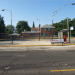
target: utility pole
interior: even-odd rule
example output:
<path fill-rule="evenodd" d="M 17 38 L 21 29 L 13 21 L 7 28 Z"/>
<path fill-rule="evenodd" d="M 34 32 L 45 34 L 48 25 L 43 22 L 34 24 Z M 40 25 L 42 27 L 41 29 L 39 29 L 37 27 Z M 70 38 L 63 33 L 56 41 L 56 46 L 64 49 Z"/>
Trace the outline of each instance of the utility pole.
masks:
<path fill-rule="evenodd" d="M 70 20 L 67 16 L 67 27 L 69 31 L 68 32 L 69 44 L 70 42 L 70 29 L 69 24 Z"/>
<path fill-rule="evenodd" d="M 69 29 L 69 18 L 67 16 L 67 25 L 68 31 Z M 68 39 L 69 37 L 69 31 L 68 32 Z"/>

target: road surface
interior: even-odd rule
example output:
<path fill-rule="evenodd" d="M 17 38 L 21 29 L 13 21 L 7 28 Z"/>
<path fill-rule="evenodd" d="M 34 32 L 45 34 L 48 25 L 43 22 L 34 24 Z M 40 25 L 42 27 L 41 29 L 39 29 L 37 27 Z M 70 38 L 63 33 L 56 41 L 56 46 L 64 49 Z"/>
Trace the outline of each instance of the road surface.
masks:
<path fill-rule="evenodd" d="M 73 49 L 71 48 L 68 49 L 67 47 L 66 50 L 62 50 L 65 48 L 60 48 L 60 50 L 57 49 L 56 51 L 56 49 L 52 50 L 46 50 L 48 49 L 44 50 L 34 50 L 18 51 L 0 51 L 0 75 L 74 75 L 75 73 L 75 50 L 73 46 Z"/>

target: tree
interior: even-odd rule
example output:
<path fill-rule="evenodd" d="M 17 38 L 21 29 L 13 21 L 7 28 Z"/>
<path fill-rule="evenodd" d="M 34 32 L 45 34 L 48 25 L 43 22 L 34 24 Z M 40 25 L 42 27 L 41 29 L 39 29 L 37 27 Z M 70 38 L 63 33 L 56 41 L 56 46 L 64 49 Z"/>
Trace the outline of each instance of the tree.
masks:
<path fill-rule="evenodd" d="M 0 14 L 0 33 L 5 33 L 5 26 L 4 22 L 3 17 L 2 18 Z"/>
<path fill-rule="evenodd" d="M 16 28 L 17 28 L 17 32 L 20 34 L 22 34 L 22 30 L 23 32 L 24 30 L 27 31 L 31 31 L 31 30 L 29 26 L 27 21 L 18 21 Z"/>
<path fill-rule="evenodd" d="M 70 20 L 69 27 L 72 26 L 74 27 L 74 30 L 71 30 L 71 35 L 75 36 L 75 17 L 74 20 L 73 18 L 71 22 Z"/>
<path fill-rule="evenodd" d="M 35 28 L 35 25 L 33 20 L 33 24 L 32 28 Z"/>
<path fill-rule="evenodd" d="M 58 34 L 58 30 L 59 31 L 63 29 L 67 29 L 67 19 L 63 19 L 65 20 L 61 20 L 61 21 L 57 23 L 53 23 L 53 26 L 55 26 L 55 31 L 56 33 L 54 34 Z"/>
<path fill-rule="evenodd" d="M 57 35 L 59 33 L 57 32 L 63 29 L 68 29 L 67 26 L 67 19 L 63 19 L 65 20 L 61 20 L 61 21 L 57 23 L 53 23 L 53 26 L 55 26 L 55 31 Z M 75 18 L 73 19 L 69 22 L 69 30 L 71 25 L 72 26 L 74 27 L 74 30 L 71 30 L 71 35 L 75 36 Z M 66 34 L 65 32 L 64 34 Z"/>
<path fill-rule="evenodd" d="M 14 28 L 13 24 L 11 29 L 11 25 L 7 25 L 5 29 L 6 33 L 7 33 L 11 34 L 11 30 L 12 28 L 12 33 L 13 33 L 15 29 Z"/>

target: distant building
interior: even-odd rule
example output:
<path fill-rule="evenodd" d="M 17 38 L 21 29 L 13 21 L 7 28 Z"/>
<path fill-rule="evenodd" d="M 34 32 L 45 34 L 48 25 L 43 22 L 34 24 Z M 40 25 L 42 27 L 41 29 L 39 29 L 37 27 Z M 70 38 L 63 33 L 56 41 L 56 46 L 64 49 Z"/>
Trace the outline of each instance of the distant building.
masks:
<path fill-rule="evenodd" d="M 12 36 L 21 36 L 21 34 L 16 33 L 12 33 Z M 11 36 L 11 34 L 8 35 Z"/>
<path fill-rule="evenodd" d="M 35 35 L 39 35 L 40 31 L 28 31 L 26 32 L 22 32 L 22 36 L 30 36 Z"/>
<path fill-rule="evenodd" d="M 40 28 L 40 24 L 39 27 L 35 28 L 31 28 L 31 31 L 28 31 L 22 32 L 22 35 L 25 36 L 38 35 L 39 35 L 40 32 L 40 35 L 52 35 L 52 26 L 47 24 L 45 25 L 41 27 Z M 55 27 L 53 25 L 53 35 L 55 35 Z"/>
<path fill-rule="evenodd" d="M 39 29 L 37 28 L 31 28 L 31 31 L 39 31 Z"/>

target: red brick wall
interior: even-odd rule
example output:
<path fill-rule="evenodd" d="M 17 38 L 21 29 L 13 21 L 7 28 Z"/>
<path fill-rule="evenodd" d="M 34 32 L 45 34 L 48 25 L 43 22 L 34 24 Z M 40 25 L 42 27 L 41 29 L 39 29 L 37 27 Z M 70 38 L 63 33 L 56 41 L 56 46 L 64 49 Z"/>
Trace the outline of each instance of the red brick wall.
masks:
<path fill-rule="evenodd" d="M 22 36 L 30 36 L 30 33 L 22 33 Z M 35 35 L 39 35 L 39 33 L 34 33 Z"/>
<path fill-rule="evenodd" d="M 30 33 L 22 33 L 22 36 L 30 36 Z"/>
<path fill-rule="evenodd" d="M 35 35 L 39 35 L 39 33 L 35 33 Z"/>
<path fill-rule="evenodd" d="M 42 36 L 44 32 L 46 35 L 51 35 L 52 33 L 52 28 L 50 28 L 50 32 L 47 27 L 45 32 L 44 28 L 39 29 L 41 30 L 41 34 Z M 55 28 L 53 28 L 53 35 L 55 35 Z"/>

